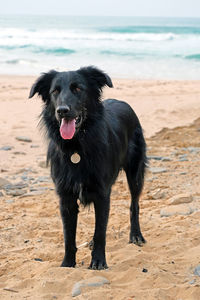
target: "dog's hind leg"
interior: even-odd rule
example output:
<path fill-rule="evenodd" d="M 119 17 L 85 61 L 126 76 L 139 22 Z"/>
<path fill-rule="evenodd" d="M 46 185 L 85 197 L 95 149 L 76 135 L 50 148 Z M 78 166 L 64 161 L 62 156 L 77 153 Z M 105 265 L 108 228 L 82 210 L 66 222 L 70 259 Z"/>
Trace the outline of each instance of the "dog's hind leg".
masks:
<path fill-rule="evenodd" d="M 143 243 L 145 243 L 145 240 L 141 232 L 139 218 L 139 198 L 143 187 L 146 162 L 146 147 L 142 131 L 140 128 L 137 128 L 134 133 L 134 137 L 132 141 L 130 141 L 128 152 L 128 158 L 127 156 L 126 166 L 124 167 L 126 174 L 129 187 L 131 195 L 130 218 L 131 227 L 130 230 L 130 237 L 129 242 L 142 246 Z"/>
<path fill-rule="evenodd" d="M 76 243 L 76 232 L 77 222 L 78 208 L 77 199 L 73 196 L 67 195 L 60 195 L 60 209 L 63 225 L 64 236 L 65 248 L 65 254 L 61 267 L 75 267 L 76 263 L 76 250 L 77 252 Z"/>

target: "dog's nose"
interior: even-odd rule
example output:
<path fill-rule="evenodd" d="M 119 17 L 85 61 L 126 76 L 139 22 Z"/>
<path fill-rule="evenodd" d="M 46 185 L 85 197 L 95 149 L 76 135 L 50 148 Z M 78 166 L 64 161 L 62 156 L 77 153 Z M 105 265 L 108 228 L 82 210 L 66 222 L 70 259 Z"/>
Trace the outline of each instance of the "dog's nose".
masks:
<path fill-rule="evenodd" d="M 69 111 L 70 111 L 70 107 L 68 105 L 64 105 L 62 106 L 58 106 L 56 110 L 58 115 L 60 116 L 58 117 L 62 117 L 61 118 L 66 116 Z"/>

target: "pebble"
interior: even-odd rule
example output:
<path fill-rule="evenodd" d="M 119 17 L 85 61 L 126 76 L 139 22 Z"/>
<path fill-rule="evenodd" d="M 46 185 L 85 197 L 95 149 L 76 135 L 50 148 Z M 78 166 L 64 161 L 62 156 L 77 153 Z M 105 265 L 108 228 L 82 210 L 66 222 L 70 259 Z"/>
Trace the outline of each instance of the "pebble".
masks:
<path fill-rule="evenodd" d="M 179 155 L 179 158 L 188 158 L 188 154 L 181 154 L 183 155 Z"/>
<path fill-rule="evenodd" d="M 45 191 L 50 189 L 47 187 L 30 187 L 30 192 L 35 191 Z"/>
<path fill-rule="evenodd" d="M 8 195 L 15 196 L 20 196 L 26 193 L 26 191 L 21 189 L 19 190 L 6 190 L 6 194 Z"/>
<path fill-rule="evenodd" d="M 12 153 L 15 155 L 26 155 L 26 153 L 22 151 L 16 151 Z"/>
<path fill-rule="evenodd" d="M 50 181 L 50 177 L 48 176 L 41 176 L 37 178 L 38 182 L 46 182 Z"/>
<path fill-rule="evenodd" d="M 162 156 L 158 156 L 152 155 L 151 156 L 147 156 L 147 159 L 152 160 L 152 159 L 155 160 L 162 160 Z"/>
<path fill-rule="evenodd" d="M 154 160 L 161 161 L 165 162 L 163 161 L 172 161 L 172 159 L 170 157 L 156 156 L 153 155 L 151 156 L 146 157 L 150 160 L 152 160 L 153 159 Z"/>
<path fill-rule="evenodd" d="M 31 181 L 36 179 L 34 177 L 30 177 L 25 175 L 22 175 L 21 178 L 23 181 Z"/>
<path fill-rule="evenodd" d="M 188 159 L 187 154 L 184 154 L 179 156 L 179 161 L 188 161 Z"/>
<path fill-rule="evenodd" d="M 151 192 L 150 197 L 151 198 L 155 200 L 161 199 L 166 197 L 164 196 L 166 195 L 165 192 L 163 192 L 160 188 L 158 189 L 157 189 Z"/>
<path fill-rule="evenodd" d="M 160 216 L 163 217 L 168 217 L 176 215 L 186 215 L 184 216 L 192 214 L 195 210 L 195 209 L 185 204 L 181 204 L 179 205 L 172 205 L 168 207 L 164 208 L 160 210 Z"/>
<path fill-rule="evenodd" d="M 109 280 L 104 277 L 100 276 L 96 276 L 88 279 L 79 281 L 80 282 L 75 283 L 72 289 L 72 297 L 75 297 L 81 294 L 81 289 L 84 287 L 99 287 L 105 285 L 103 284 L 108 284 L 110 283 Z"/>
<path fill-rule="evenodd" d="M 189 281 L 189 284 L 193 285 L 194 283 L 195 285 L 196 279 L 192 279 L 194 280 Z"/>
<path fill-rule="evenodd" d="M 149 168 L 150 172 L 152 172 L 154 174 L 160 173 L 164 173 L 168 171 L 167 170 L 166 168 L 158 167 L 151 167 Z"/>
<path fill-rule="evenodd" d="M 41 161 L 38 163 L 39 167 L 43 168 L 47 168 L 47 162 L 45 161 Z"/>
<path fill-rule="evenodd" d="M 162 157 L 162 160 L 163 162 L 172 161 L 172 158 L 168 157 Z"/>
<path fill-rule="evenodd" d="M 0 148 L 0 150 L 7 151 L 12 150 L 14 148 L 11 146 L 4 146 Z"/>
<path fill-rule="evenodd" d="M 43 262 L 43 260 L 39 258 L 34 258 L 34 260 L 39 262 Z"/>
<path fill-rule="evenodd" d="M 22 194 L 20 198 L 34 196 L 40 195 L 44 193 L 44 191 L 33 191 L 29 192 L 26 192 Z"/>
<path fill-rule="evenodd" d="M 30 172 L 31 173 L 37 173 L 37 171 L 36 171 L 29 167 L 30 168 L 23 168 L 18 170 L 15 174 L 26 173 L 26 174 Z"/>
<path fill-rule="evenodd" d="M 180 194 L 176 195 L 169 199 L 169 204 L 172 205 L 176 205 L 184 203 L 189 203 L 193 201 L 193 198 L 191 194 L 186 194 L 186 193 L 184 194 Z"/>
<path fill-rule="evenodd" d="M 34 148 L 39 148 L 39 145 L 33 145 L 33 144 L 29 147 Z"/>
<path fill-rule="evenodd" d="M 143 268 L 142 272 L 147 273 L 149 271 L 145 268 Z"/>
<path fill-rule="evenodd" d="M 9 204 L 14 203 L 14 200 L 12 199 L 7 199 L 9 200 L 4 201 Z"/>
<path fill-rule="evenodd" d="M 156 176 L 152 176 L 154 177 L 147 178 L 146 181 L 151 182 L 158 179 L 158 177 Z"/>
<path fill-rule="evenodd" d="M 2 192 L 0 190 L 0 197 L 3 197 L 4 196 Z"/>
<path fill-rule="evenodd" d="M 1 178 L 0 179 L 0 189 L 3 189 L 4 187 L 5 186 L 11 184 L 7 179 Z"/>
<path fill-rule="evenodd" d="M 200 277 L 200 263 L 194 270 L 194 275 L 196 275 Z"/>
<path fill-rule="evenodd" d="M 12 184 L 7 184 L 3 187 L 7 190 L 14 190 L 23 189 L 29 186 L 28 185 L 27 183 L 19 182 L 20 183 Z"/>
<path fill-rule="evenodd" d="M 189 152 L 194 153 L 196 154 L 200 152 L 200 147 L 189 147 L 185 149 L 189 150 Z"/>
<path fill-rule="evenodd" d="M 28 143 L 33 141 L 29 138 L 24 136 L 18 136 L 15 138 L 19 141 L 28 142 Z"/>

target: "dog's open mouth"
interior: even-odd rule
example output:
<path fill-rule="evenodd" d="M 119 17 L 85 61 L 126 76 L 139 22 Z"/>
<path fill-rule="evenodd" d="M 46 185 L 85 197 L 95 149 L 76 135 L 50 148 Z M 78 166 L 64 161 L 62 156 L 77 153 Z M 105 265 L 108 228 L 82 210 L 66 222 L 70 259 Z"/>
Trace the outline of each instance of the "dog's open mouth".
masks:
<path fill-rule="evenodd" d="M 68 120 L 64 118 L 61 119 L 60 130 L 60 134 L 63 139 L 72 139 L 76 131 L 80 126 L 82 122 L 82 115 L 80 115 L 74 119 Z"/>

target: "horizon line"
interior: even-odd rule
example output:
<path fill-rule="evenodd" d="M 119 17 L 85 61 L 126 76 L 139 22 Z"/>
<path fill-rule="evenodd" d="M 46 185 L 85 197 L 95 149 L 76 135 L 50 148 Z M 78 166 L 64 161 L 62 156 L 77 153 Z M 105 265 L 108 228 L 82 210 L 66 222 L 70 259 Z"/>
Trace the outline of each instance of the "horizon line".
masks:
<path fill-rule="evenodd" d="M 64 17 L 104 17 L 108 18 L 110 17 L 115 18 L 113 17 L 135 18 L 164 18 L 175 19 L 173 18 L 180 19 L 187 19 L 185 18 L 192 19 L 200 19 L 200 16 L 157 16 L 159 15 L 153 16 L 148 16 L 142 15 L 144 16 L 132 15 L 84 15 L 86 14 L 82 15 L 64 14 L 60 14 L 40 13 L 2 13 L 1 11 L 0 16 L 33 16 L 37 17 L 42 16 L 47 16 L 52 17 L 54 16 L 59 17 L 57 16 Z"/>

